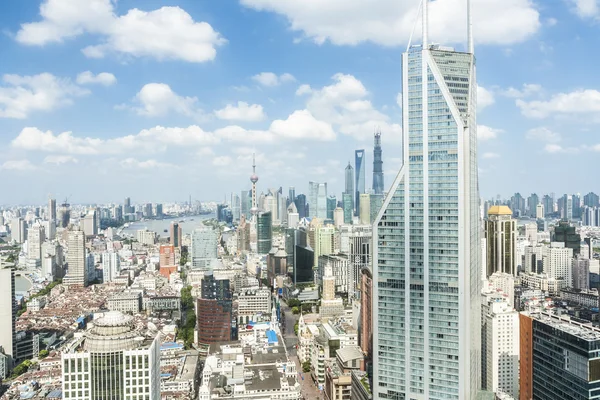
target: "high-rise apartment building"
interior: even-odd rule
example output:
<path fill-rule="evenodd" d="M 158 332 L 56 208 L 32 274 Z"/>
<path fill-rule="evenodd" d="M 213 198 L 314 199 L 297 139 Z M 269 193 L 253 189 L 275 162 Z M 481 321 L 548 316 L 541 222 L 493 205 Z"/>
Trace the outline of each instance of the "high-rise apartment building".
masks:
<path fill-rule="evenodd" d="M 9 268 L 0 268 L 0 353 L 4 354 L 7 358 L 4 370 L 0 370 L 0 377 L 5 378 L 8 371 L 12 368 L 12 364 L 16 355 L 16 349 L 15 326 L 17 315 L 17 305 L 15 297 L 15 285 L 14 272 Z"/>
<path fill-rule="evenodd" d="M 575 226 L 570 224 L 570 222 L 566 220 L 561 220 L 554 228 L 552 235 L 552 242 L 560 242 L 564 243 L 565 247 L 573 249 L 574 256 L 579 255 L 581 246 L 581 236 L 577 231 Z"/>
<path fill-rule="evenodd" d="M 485 294 L 482 309 L 482 385 L 484 389 L 497 394 L 503 393 L 513 399 L 517 399 L 519 394 L 519 313 L 512 308 L 505 297 L 494 292 Z"/>
<path fill-rule="evenodd" d="M 103 284 L 104 283 L 112 282 L 115 277 L 119 274 L 120 270 L 120 259 L 118 253 L 114 252 L 106 252 L 102 254 Z"/>
<path fill-rule="evenodd" d="M 538 195 L 534 193 L 533 193 L 528 197 L 527 202 L 527 213 L 530 217 L 535 218 L 536 216 L 537 209 L 537 205 L 540 204 Z"/>
<path fill-rule="evenodd" d="M 41 261 L 42 257 L 42 245 L 46 239 L 44 227 L 39 223 L 35 223 L 32 227 L 28 229 L 27 238 L 28 250 L 27 255 L 28 259 L 32 260 Z"/>
<path fill-rule="evenodd" d="M 364 194 L 366 191 L 366 185 L 365 178 L 366 174 L 365 167 L 365 149 L 355 150 L 355 215 L 358 216 L 360 211 L 360 194 Z"/>
<path fill-rule="evenodd" d="M 510 207 L 513 212 L 515 216 L 523 216 L 525 215 L 526 207 L 526 201 L 524 197 L 519 193 L 515 193 L 511 198 L 510 203 Z"/>
<path fill-rule="evenodd" d="M 600 197 L 596 194 L 594 192 L 590 192 L 584 196 L 583 199 L 583 204 L 584 206 L 593 207 L 599 207 L 600 205 Z"/>
<path fill-rule="evenodd" d="M 382 195 L 384 190 L 384 186 L 383 163 L 382 159 L 381 136 L 381 132 L 376 132 L 374 135 L 374 146 L 373 169 L 373 190 L 374 194 L 378 195 Z"/>
<path fill-rule="evenodd" d="M 68 272 L 64 279 L 63 283 L 67 285 L 78 286 L 88 286 L 88 271 L 86 261 L 85 234 L 79 227 L 74 227 L 68 232 L 67 253 L 66 259 L 68 267 Z"/>
<path fill-rule="evenodd" d="M 98 215 L 97 217 L 98 210 L 94 208 L 88 211 L 83 219 L 83 230 L 86 236 L 94 236 L 98 234 L 98 228 L 99 230 L 98 221 Z"/>
<path fill-rule="evenodd" d="M 554 200 L 552 196 L 548 195 L 544 195 L 542 199 L 542 203 L 544 207 L 544 212 L 545 212 L 544 216 L 547 216 L 554 213 Z"/>
<path fill-rule="evenodd" d="M 210 267 L 212 263 L 217 260 L 218 252 L 217 254 L 218 246 L 218 234 L 216 230 L 209 226 L 201 226 L 192 232 L 191 239 L 191 258 L 192 268 L 197 269 L 205 269 Z"/>
<path fill-rule="evenodd" d="M 300 219 L 304 218 L 308 216 L 306 212 L 306 195 L 302 194 L 298 194 L 294 201 L 294 202 L 296 206 L 298 214 Z"/>
<path fill-rule="evenodd" d="M 544 206 L 542 203 L 538 203 L 540 204 L 537 204 L 535 214 L 536 219 L 542 219 L 545 217 Z"/>
<path fill-rule="evenodd" d="M 11 230 L 11 239 L 18 243 L 24 243 L 27 239 L 27 228 L 26 230 L 27 225 L 24 219 L 19 217 L 12 219 L 10 228 Z"/>
<path fill-rule="evenodd" d="M 126 197 L 124 200 L 124 203 L 123 210 L 125 214 L 129 214 L 134 212 L 134 210 L 132 210 L 130 197 Z"/>
<path fill-rule="evenodd" d="M 403 55 L 403 147 L 403 165 L 394 182 L 374 225 L 374 235 L 373 287 L 374 367 L 373 399 L 445 399 L 462 400 L 475 399 L 480 385 L 480 344 L 481 340 L 479 206 L 477 157 L 475 61 L 470 33 L 467 52 L 458 52 L 451 48 L 428 44 L 428 1 L 423 1 L 423 45 L 410 47 Z"/>
<path fill-rule="evenodd" d="M 159 335 L 148 333 L 143 337 L 136 328 L 133 317 L 125 315 L 118 311 L 110 311 L 94 321 L 94 327 L 85 332 L 83 340 L 79 346 L 62 354 L 62 392 L 65 399 L 91 400 L 110 399 L 135 400 L 133 399 L 160 400 L 160 346 Z"/>
<path fill-rule="evenodd" d="M 506 206 L 492 206 L 488 211 L 488 218 L 485 222 L 485 233 L 487 254 L 486 255 L 487 277 L 496 272 L 501 272 L 511 274 L 516 277 L 517 271 L 516 249 L 517 243 L 517 222 L 512 218 L 513 212 Z"/>
<path fill-rule="evenodd" d="M 562 279 L 566 287 L 572 287 L 572 271 L 571 266 L 573 255 L 573 249 L 565 247 L 564 243 L 560 242 L 553 242 L 549 245 L 542 248 L 543 271 L 549 278 Z"/>
<path fill-rule="evenodd" d="M 371 222 L 371 211 L 370 207 L 371 203 L 370 198 L 370 193 L 363 193 L 359 195 L 360 201 L 356 204 L 359 204 L 359 211 L 358 215 L 359 215 L 360 224 L 365 225 L 369 225 Z"/>

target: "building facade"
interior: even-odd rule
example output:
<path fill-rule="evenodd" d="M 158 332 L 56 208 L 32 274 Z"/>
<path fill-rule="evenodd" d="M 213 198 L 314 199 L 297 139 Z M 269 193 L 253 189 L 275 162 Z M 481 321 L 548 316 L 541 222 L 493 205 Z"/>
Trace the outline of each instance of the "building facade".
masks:
<path fill-rule="evenodd" d="M 516 221 L 512 217 L 513 212 L 506 206 L 492 206 L 488 211 L 488 218 L 485 222 L 485 232 L 487 255 L 486 253 L 487 277 L 496 272 L 508 273 L 516 277 L 517 271 L 516 253 L 517 239 Z"/>
<path fill-rule="evenodd" d="M 403 56 L 403 164 L 374 224 L 375 251 L 373 264 L 374 286 L 374 370 L 373 397 L 377 399 L 475 399 L 480 383 L 480 276 L 479 204 L 477 158 L 475 60 L 470 39 L 467 53 L 456 52 L 451 48 L 428 44 L 428 0 L 423 5 L 423 45 L 411 47 Z"/>

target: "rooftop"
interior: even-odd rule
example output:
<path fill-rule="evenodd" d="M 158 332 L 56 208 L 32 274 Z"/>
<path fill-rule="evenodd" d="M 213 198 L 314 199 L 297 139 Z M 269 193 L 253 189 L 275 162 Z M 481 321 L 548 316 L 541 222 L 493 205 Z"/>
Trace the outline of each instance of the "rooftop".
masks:
<path fill-rule="evenodd" d="M 504 205 L 495 205 L 490 207 L 488 211 L 488 215 L 512 215 L 513 213 L 509 207 Z"/>
<path fill-rule="evenodd" d="M 538 313 L 523 313 L 531 318 L 539 321 L 554 328 L 555 328 L 581 339 L 588 341 L 596 341 L 600 340 L 600 328 L 594 327 L 593 326 L 575 321 L 566 315 L 557 315 L 545 312 L 540 312 Z"/>

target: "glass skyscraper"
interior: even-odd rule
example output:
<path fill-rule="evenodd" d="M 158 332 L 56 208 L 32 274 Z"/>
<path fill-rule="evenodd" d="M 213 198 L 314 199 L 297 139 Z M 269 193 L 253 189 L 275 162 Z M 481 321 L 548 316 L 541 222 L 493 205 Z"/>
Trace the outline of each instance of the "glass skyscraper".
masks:
<path fill-rule="evenodd" d="M 373 307 L 374 399 L 451 399 L 462 400 L 475 399 L 480 381 L 480 258 L 477 155 L 475 62 L 470 31 L 468 52 L 458 52 L 451 48 L 427 44 L 427 0 L 423 5 L 423 45 L 411 46 L 402 58 L 403 100 L 403 164 L 374 224 L 373 299 L 377 302 Z"/>
<path fill-rule="evenodd" d="M 360 150 L 356 150 L 355 153 L 355 215 L 359 215 L 360 205 L 360 194 L 364 194 L 366 192 L 365 177 L 365 163 L 364 165 L 365 157 L 365 150 L 364 149 Z"/>

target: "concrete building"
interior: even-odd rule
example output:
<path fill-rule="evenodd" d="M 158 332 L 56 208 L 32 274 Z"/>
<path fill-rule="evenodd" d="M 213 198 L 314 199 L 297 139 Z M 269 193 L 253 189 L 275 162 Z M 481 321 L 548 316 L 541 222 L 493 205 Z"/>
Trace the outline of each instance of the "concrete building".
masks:
<path fill-rule="evenodd" d="M 333 215 L 333 219 L 335 227 L 338 228 L 345 223 L 344 220 L 344 212 L 343 208 L 339 207 L 338 207 L 334 209 Z"/>
<path fill-rule="evenodd" d="M 268 254 L 272 247 L 272 226 L 273 216 L 271 212 L 267 211 L 268 212 L 259 212 L 255 215 L 256 221 L 256 250 L 258 254 Z"/>
<path fill-rule="evenodd" d="M 155 245 L 157 236 L 156 237 L 156 232 L 150 231 L 147 229 L 140 229 L 142 230 L 137 230 L 137 241 L 141 244 L 147 246 L 153 246 Z"/>
<path fill-rule="evenodd" d="M 106 252 L 102 254 L 103 283 L 107 283 L 112 282 L 113 279 L 119 274 L 120 270 L 120 258 L 117 252 Z"/>
<path fill-rule="evenodd" d="M 521 313 L 520 337 L 526 340 L 521 346 L 520 385 L 520 398 L 524 399 L 555 400 L 579 399 L 584 400 L 597 398 L 597 394 L 600 390 L 600 360 L 597 356 L 597 350 L 600 346 L 600 329 L 571 319 L 567 316 L 559 316 L 543 312 L 537 313 Z"/>
<path fill-rule="evenodd" d="M 360 224 L 365 225 L 369 225 L 371 222 L 371 211 L 370 207 L 371 203 L 370 198 L 370 194 L 366 193 L 361 193 L 359 197 L 359 210 L 358 212 L 359 216 Z"/>
<path fill-rule="evenodd" d="M 372 229 L 371 225 L 353 225 L 351 226 L 342 226 L 339 233 L 340 249 L 342 253 L 348 254 L 348 258 L 350 263 L 350 267 L 348 280 L 349 292 L 350 295 L 356 297 L 356 293 L 359 289 L 360 285 L 362 269 L 371 265 L 372 249 Z"/>
<path fill-rule="evenodd" d="M 272 307 L 271 306 L 271 291 L 266 287 L 256 288 L 250 288 L 242 289 L 237 296 L 237 316 L 239 325 L 244 325 L 251 321 L 258 322 L 268 320 L 270 320 Z"/>
<path fill-rule="evenodd" d="M 110 311 L 117 311 L 122 313 L 135 314 L 139 313 L 142 308 L 142 292 L 137 290 L 131 291 L 125 291 L 120 293 L 116 293 L 110 296 L 107 300 L 107 306 Z"/>
<path fill-rule="evenodd" d="M 519 276 L 521 280 L 521 284 L 526 287 L 530 289 L 536 290 L 540 290 L 547 293 L 551 295 L 558 295 L 561 290 L 567 287 L 566 281 L 562 279 L 558 279 L 551 277 L 544 273 L 540 274 L 530 273 L 524 273 Z"/>
<path fill-rule="evenodd" d="M 524 251 L 524 263 L 523 267 L 524 272 L 529 273 L 543 273 L 543 255 L 542 253 L 545 246 L 541 245 L 537 245 L 535 246 L 525 246 Z"/>
<path fill-rule="evenodd" d="M 351 220 L 344 223 L 350 223 L 353 215 L 354 215 L 354 198 L 355 194 L 354 187 L 354 169 L 349 161 L 345 171 L 345 190 L 342 197 L 344 206 L 345 219 L 347 219 Z M 351 216 L 347 217 L 346 210 L 351 210 Z"/>
<path fill-rule="evenodd" d="M 485 222 L 485 233 L 487 253 L 486 259 L 487 271 L 487 276 L 491 275 L 495 272 L 509 273 L 516 277 L 517 269 L 516 251 L 517 243 L 517 238 L 516 221 L 512 217 L 513 212 L 506 206 L 495 205 L 488 210 L 488 218 Z"/>
<path fill-rule="evenodd" d="M 133 318 L 118 312 L 111 311 L 94 321 L 94 327 L 85 333 L 83 339 L 78 339 L 78 345 L 72 347 L 72 351 L 62 352 L 62 390 L 64 399 L 90 400 L 94 399 L 115 399 L 132 400 L 137 399 L 160 400 L 160 373 L 159 338 L 148 333 L 144 335 L 136 330 Z"/>
<path fill-rule="evenodd" d="M 172 266 L 176 266 L 176 262 L 175 245 L 161 245 L 159 249 L 159 266 L 161 267 Z"/>
<path fill-rule="evenodd" d="M 68 232 L 68 242 L 67 255 L 66 257 L 68 272 L 64 279 L 63 283 L 66 285 L 77 286 L 88 286 L 88 270 L 86 262 L 85 233 L 80 228 L 74 227 Z"/>
<path fill-rule="evenodd" d="M 542 203 L 538 203 L 536 207 L 536 215 L 535 213 L 536 219 L 544 219 L 545 217 L 544 205 Z"/>
<path fill-rule="evenodd" d="M 309 216 L 313 218 L 315 217 L 323 220 L 327 218 L 327 183 L 320 183 L 311 181 L 309 184 Z"/>
<path fill-rule="evenodd" d="M 564 280 L 567 287 L 572 287 L 572 269 L 571 269 L 573 254 L 573 249 L 565 247 L 564 243 L 560 242 L 551 242 L 550 246 L 544 247 L 542 251 L 542 257 L 544 273 L 548 275 L 548 277 L 559 280 L 560 279 Z"/>
<path fill-rule="evenodd" d="M 364 356 L 360 348 L 356 346 L 349 346 L 345 348 L 337 350 L 334 359 L 327 360 L 325 363 L 325 388 L 324 386 L 325 399 L 330 400 L 343 400 L 350 399 L 351 393 L 351 371 L 360 370 L 364 360 Z"/>
<path fill-rule="evenodd" d="M 349 293 L 349 269 L 350 271 L 348 256 L 344 254 L 333 255 L 334 254 L 322 255 L 318 258 L 318 264 L 316 280 L 319 285 L 326 274 L 333 276 L 335 280 L 335 292 L 342 293 Z"/>
<path fill-rule="evenodd" d="M 86 236 L 94 236 L 98 234 L 99 226 L 98 221 L 99 223 L 99 217 L 98 212 L 95 208 L 89 210 L 83 219 L 83 230 Z"/>
<path fill-rule="evenodd" d="M 360 309 L 359 338 L 359 344 L 365 355 L 366 364 L 371 364 L 373 353 L 373 339 L 372 335 L 373 331 L 372 322 L 373 308 L 373 276 L 369 268 L 365 268 L 361 271 L 360 300 L 361 304 Z"/>
<path fill-rule="evenodd" d="M 519 393 L 519 314 L 510 306 L 505 297 L 493 292 L 484 294 L 482 308 L 482 383 L 486 386 L 482 388 L 495 393 L 499 392 L 508 394 L 517 400 Z"/>
<path fill-rule="evenodd" d="M 586 258 L 578 257 L 580 258 L 572 258 L 572 285 L 573 289 L 586 290 L 590 288 L 590 281 L 589 277 L 590 271 L 590 259 Z"/>
<path fill-rule="evenodd" d="M 170 244 L 177 248 L 181 248 L 182 244 L 182 230 L 181 226 L 177 223 L 176 222 L 172 222 L 170 228 Z"/>
<path fill-rule="evenodd" d="M 8 371 L 12 370 L 13 361 L 16 355 L 15 326 L 17 315 L 17 305 L 15 297 L 15 287 L 14 272 L 9 268 L 0 268 L 0 321 L 3 321 L 0 324 L 0 352 L 6 356 L 3 362 L 4 368 L 0 370 L 0 377 L 5 378 Z"/>
<path fill-rule="evenodd" d="M 193 231 L 191 237 L 192 242 L 190 256 L 192 268 L 197 269 L 206 269 L 217 260 L 218 252 L 218 234 L 216 230 L 208 226 L 202 226 Z"/>
<path fill-rule="evenodd" d="M 27 255 L 28 259 L 33 260 L 39 261 L 41 264 L 42 254 L 42 245 L 46 239 L 44 227 L 39 223 L 35 223 L 32 227 L 27 230 L 27 246 L 28 244 Z"/>
<path fill-rule="evenodd" d="M 12 240 L 18 243 L 24 243 L 27 239 L 26 221 L 22 218 L 18 217 L 12 220 L 10 225 L 11 235 Z"/>
<path fill-rule="evenodd" d="M 197 342 L 203 345 L 220 342 L 225 342 L 235 339 L 235 333 L 231 323 L 236 319 L 233 313 L 233 302 L 229 279 L 215 279 L 213 272 L 209 270 L 205 272 L 201 285 L 201 294 L 197 301 Z"/>

